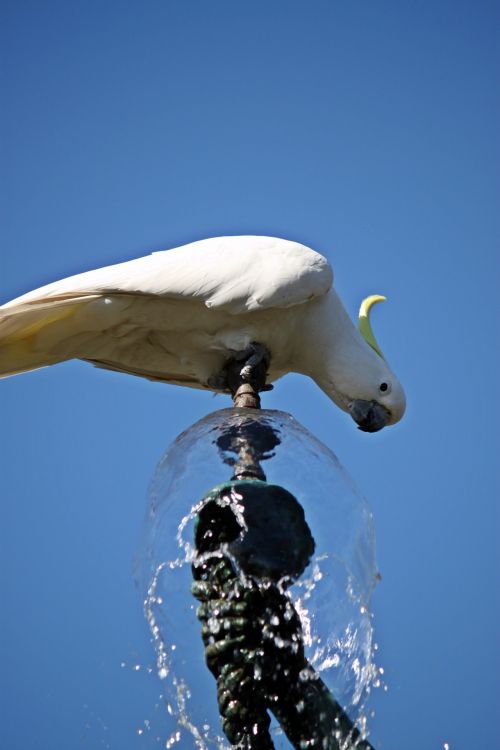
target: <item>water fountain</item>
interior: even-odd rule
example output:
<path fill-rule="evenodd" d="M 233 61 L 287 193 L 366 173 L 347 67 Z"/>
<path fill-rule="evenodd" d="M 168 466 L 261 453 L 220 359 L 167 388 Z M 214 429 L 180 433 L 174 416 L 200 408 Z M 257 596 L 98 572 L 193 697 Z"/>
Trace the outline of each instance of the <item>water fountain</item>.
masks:
<path fill-rule="evenodd" d="M 167 747 L 181 741 L 182 747 L 267 749 L 292 747 L 331 750 L 372 749 L 366 738 L 365 704 L 377 674 L 374 666 L 370 598 L 377 579 L 372 516 L 368 507 L 334 454 L 287 413 L 260 409 L 256 385 L 248 382 L 232 387 L 236 407 L 211 413 L 178 437 L 160 463 L 152 483 L 139 556 L 139 582 L 145 594 L 145 610 L 156 652 L 156 663 L 172 725 Z"/>

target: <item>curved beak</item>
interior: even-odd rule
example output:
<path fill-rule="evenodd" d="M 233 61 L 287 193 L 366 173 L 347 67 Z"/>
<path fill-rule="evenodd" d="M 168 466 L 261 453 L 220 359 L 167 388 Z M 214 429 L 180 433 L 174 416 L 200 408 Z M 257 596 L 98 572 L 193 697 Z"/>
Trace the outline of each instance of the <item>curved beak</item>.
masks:
<path fill-rule="evenodd" d="M 386 426 L 390 419 L 390 414 L 386 408 L 374 400 L 368 401 L 360 399 L 355 399 L 349 405 L 349 410 L 352 417 L 357 424 L 359 429 L 366 432 L 376 432 Z"/>

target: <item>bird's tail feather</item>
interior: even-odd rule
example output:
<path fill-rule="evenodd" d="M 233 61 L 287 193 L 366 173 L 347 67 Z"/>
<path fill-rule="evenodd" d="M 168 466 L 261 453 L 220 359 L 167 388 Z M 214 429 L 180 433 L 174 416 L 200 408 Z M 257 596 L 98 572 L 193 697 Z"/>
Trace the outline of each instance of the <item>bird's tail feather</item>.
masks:
<path fill-rule="evenodd" d="M 0 379 L 63 361 L 67 357 L 58 355 L 43 345 L 42 336 L 50 329 L 74 315 L 77 309 L 90 298 L 77 298 L 73 297 L 45 299 L 32 302 L 0 307 Z"/>

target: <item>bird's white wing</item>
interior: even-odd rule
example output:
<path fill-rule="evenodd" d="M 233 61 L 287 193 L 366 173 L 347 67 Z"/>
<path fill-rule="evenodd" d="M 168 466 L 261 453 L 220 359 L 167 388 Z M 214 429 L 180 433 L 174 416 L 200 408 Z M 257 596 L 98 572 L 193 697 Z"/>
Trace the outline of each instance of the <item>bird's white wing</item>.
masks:
<path fill-rule="evenodd" d="M 60 301 L 110 293 L 160 296 L 170 298 L 200 299 L 208 307 L 223 309 L 231 314 L 240 314 L 265 308 L 294 306 L 327 293 L 332 284 L 333 276 L 331 266 L 323 256 L 300 244 L 277 238 L 249 236 L 231 236 L 203 240 L 170 250 L 153 253 L 149 256 L 76 275 L 40 288 L 18 298 L 0 308 L 2 312 L 8 313 L 12 307 Z"/>

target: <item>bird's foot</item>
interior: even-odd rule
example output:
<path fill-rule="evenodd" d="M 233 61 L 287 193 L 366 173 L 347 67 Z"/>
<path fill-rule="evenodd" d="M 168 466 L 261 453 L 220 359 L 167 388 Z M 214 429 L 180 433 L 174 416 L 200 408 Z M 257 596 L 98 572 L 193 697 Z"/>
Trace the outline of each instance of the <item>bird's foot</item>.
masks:
<path fill-rule="evenodd" d="M 245 382 L 250 382 L 254 381 L 258 387 L 258 391 L 272 390 L 273 386 L 265 383 L 265 380 L 270 361 L 270 355 L 268 349 L 263 345 L 253 341 L 247 348 L 241 352 L 236 353 L 234 358 L 237 363 L 244 363 L 239 372 L 239 378 Z"/>
<path fill-rule="evenodd" d="M 236 402 L 237 393 L 244 386 L 244 393 L 254 393 L 258 403 L 258 392 L 269 391 L 274 387 L 270 384 L 266 384 L 266 378 L 270 360 L 270 354 L 265 346 L 253 341 L 246 349 L 236 353 L 226 363 L 222 371 L 210 377 L 207 382 L 209 386 L 218 390 L 229 390 Z"/>

